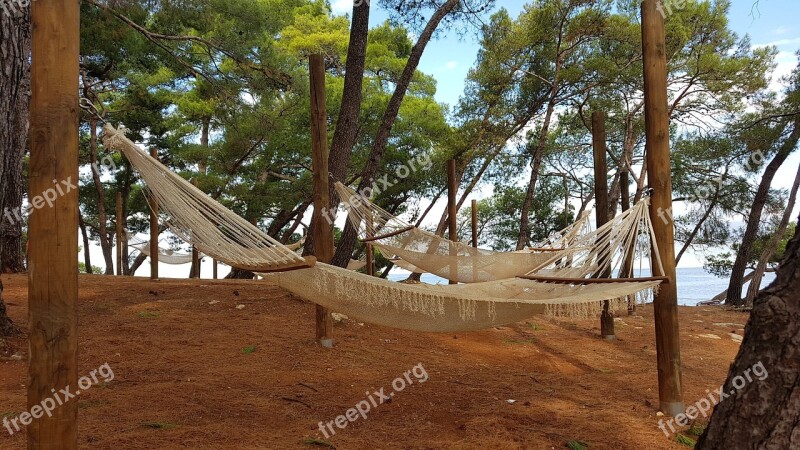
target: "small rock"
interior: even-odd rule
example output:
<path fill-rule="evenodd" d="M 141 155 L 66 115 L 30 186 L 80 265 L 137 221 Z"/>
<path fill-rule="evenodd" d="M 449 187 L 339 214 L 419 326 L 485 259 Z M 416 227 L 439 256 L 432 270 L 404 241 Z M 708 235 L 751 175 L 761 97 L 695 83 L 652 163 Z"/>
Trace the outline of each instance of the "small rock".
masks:
<path fill-rule="evenodd" d="M 334 313 L 336 312 L 332 313 L 331 312 L 331 316 L 334 321 L 338 323 L 348 319 L 348 316 L 345 315 L 340 313 Z"/>
<path fill-rule="evenodd" d="M 741 342 L 743 341 L 743 337 L 739 335 L 732 333 L 729 334 L 732 340 L 736 342 Z"/>
<path fill-rule="evenodd" d="M 509 399 L 505 401 L 508 402 L 506 403 L 512 404 L 516 403 L 516 400 L 510 399 Z"/>
<path fill-rule="evenodd" d="M 207 303 L 211 305 L 216 304 L 220 302 L 217 300 L 213 300 Z"/>
<path fill-rule="evenodd" d="M 700 334 L 697 336 L 711 339 L 721 339 L 721 337 L 717 335 L 713 334 Z"/>
<path fill-rule="evenodd" d="M 656 414 L 656 416 L 660 417 L 665 415 L 664 414 L 664 413 L 660 411 L 659 410 Z"/>
<path fill-rule="evenodd" d="M 236 310 L 237 309 L 241 310 L 245 308 L 245 305 L 244 304 L 240 304 L 236 306 Z"/>
<path fill-rule="evenodd" d="M 238 290 L 234 290 L 233 293 L 234 296 L 239 296 L 240 294 Z"/>

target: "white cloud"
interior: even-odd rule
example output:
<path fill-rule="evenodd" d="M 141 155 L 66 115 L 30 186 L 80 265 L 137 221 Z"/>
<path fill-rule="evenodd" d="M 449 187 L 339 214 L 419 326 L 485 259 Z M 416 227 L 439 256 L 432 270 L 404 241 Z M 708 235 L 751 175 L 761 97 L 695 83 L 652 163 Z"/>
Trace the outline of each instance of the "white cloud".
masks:
<path fill-rule="evenodd" d="M 779 26 L 779 27 L 773 30 L 772 33 L 774 35 L 783 35 L 791 31 L 792 31 L 792 29 L 787 27 L 781 26 Z"/>
<path fill-rule="evenodd" d="M 782 46 L 789 46 L 793 45 L 800 44 L 800 37 L 797 38 L 783 39 L 763 44 L 757 44 L 753 46 L 757 48 L 771 46 L 781 47 Z"/>
<path fill-rule="evenodd" d="M 448 70 L 453 70 L 457 68 L 458 66 L 458 62 L 456 61 L 449 61 L 445 64 L 445 68 Z"/>
<path fill-rule="evenodd" d="M 348 13 L 352 11 L 353 5 L 353 0 L 333 0 L 331 6 L 332 12 L 336 14 L 343 13 Z"/>

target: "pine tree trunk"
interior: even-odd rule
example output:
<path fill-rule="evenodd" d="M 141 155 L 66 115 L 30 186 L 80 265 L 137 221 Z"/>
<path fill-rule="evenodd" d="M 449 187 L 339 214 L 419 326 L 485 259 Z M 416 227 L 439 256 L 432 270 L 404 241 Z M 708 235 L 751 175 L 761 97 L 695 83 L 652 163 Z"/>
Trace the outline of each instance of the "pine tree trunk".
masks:
<path fill-rule="evenodd" d="M 9 209 L 7 192 L 10 184 L 12 190 L 21 190 L 21 160 L 26 144 L 28 129 L 28 117 L 30 93 L 30 71 L 29 60 L 31 40 L 31 25 L 30 6 L 22 7 L 4 2 L 0 14 L 0 93 L 0 120 L 2 124 L 0 128 L 0 213 L 3 221 L 9 221 L 12 231 L 14 227 L 13 222 L 19 222 L 21 217 L 16 217 Z M 17 331 L 7 314 L 5 305 L 2 299 L 2 285 L 0 281 L 0 335 L 7 335 Z M 5 255 L 4 249 L 7 244 L 14 245 L 16 236 L 6 239 L 5 233 L 10 229 L 6 226 L 2 228 L 3 235 L 0 241 L 0 255 Z"/>
<path fill-rule="evenodd" d="M 459 0 L 449 0 L 433 13 L 412 49 L 410 55 L 385 111 L 366 164 L 361 174 L 361 179 L 357 191 L 361 192 L 371 186 L 385 152 L 389 139 L 391 130 L 397 118 L 403 100 L 417 68 L 424 51 L 439 24 L 460 2 Z M 352 255 L 356 239 L 356 230 L 348 221 L 338 244 L 332 264 L 341 267 L 346 267 Z M 307 242 L 306 248 L 310 247 Z"/>
<path fill-rule="evenodd" d="M 800 241 L 800 234 L 796 233 L 787 247 L 786 256 L 778 270 L 775 282 L 758 294 L 737 356 L 729 371 L 722 392 L 735 394 L 721 401 L 715 408 L 709 424 L 697 444 L 696 449 L 800 449 L 800 338 Z M 737 389 L 749 374 L 752 381 L 746 381 L 741 389 Z"/>
<path fill-rule="evenodd" d="M 342 101 L 333 135 L 329 156 L 329 171 L 334 181 L 346 182 L 347 172 L 353 148 L 356 142 L 360 126 L 359 119 L 363 94 L 362 90 L 366 58 L 366 52 L 369 28 L 370 2 L 354 2 L 349 44 L 345 68 L 345 75 Z M 340 203 L 340 199 L 332 181 L 329 185 L 329 209 L 334 212 Z M 314 254 L 314 244 L 313 233 L 307 232 L 303 252 L 305 256 Z"/>
<path fill-rule="evenodd" d="M 19 329 L 11 320 L 7 314 L 6 306 L 3 300 L 3 284 L 1 279 L 0 281 L 0 337 L 6 337 L 17 334 L 21 331 Z"/>
<path fill-rule="evenodd" d="M 24 7 L 13 4 L 0 8 L 0 95 L 0 119 L 4 125 L 0 127 L 0 216 L 0 272 L 7 273 L 25 272 L 25 265 L 22 255 L 22 158 L 24 154 L 28 136 L 28 115 L 31 90 L 30 79 L 31 21 L 30 6 Z"/>
<path fill-rule="evenodd" d="M 78 217 L 79 221 L 79 227 L 81 234 L 83 243 L 84 259 L 84 263 L 86 267 L 86 274 L 93 274 L 93 271 L 91 263 L 90 248 L 90 242 L 87 231 L 86 225 L 82 218 L 80 213 Z"/>
<path fill-rule="evenodd" d="M 764 249 L 760 256 L 749 287 L 747 296 L 745 306 L 752 306 L 755 298 L 760 288 L 767 264 L 776 251 L 788 228 L 796 201 L 798 190 L 800 187 L 800 166 L 789 195 L 787 207 L 776 230 Z"/>
<path fill-rule="evenodd" d="M 521 209 L 520 228 L 516 245 L 516 250 L 521 250 L 530 244 L 530 211 L 532 207 L 536 185 L 538 180 L 539 172 L 541 168 L 543 156 L 549 130 L 550 123 L 555 106 L 555 97 L 557 92 L 556 85 L 554 81 L 551 96 L 540 132 L 539 140 L 532 156 L 531 174 L 524 201 Z"/>
<path fill-rule="evenodd" d="M 771 185 L 775 174 L 795 148 L 800 138 L 800 116 L 797 116 L 792 124 L 793 129 L 789 137 L 785 140 L 776 154 L 767 166 L 755 196 L 745 232 L 741 240 L 736 259 L 733 266 L 726 300 L 726 304 L 738 306 L 744 306 L 744 300 L 742 296 L 743 278 L 750 255 L 751 249 L 756 240 L 763 210 L 768 198 Z"/>
<path fill-rule="evenodd" d="M 98 161 L 97 140 L 97 119 L 93 116 L 90 120 L 90 155 L 92 176 L 97 195 L 98 223 L 98 231 L 100 243 L 105 262 L 105 275 L 114 275 L 114 262 L 112 242 L 110 241 L 107 226 L 107 218 L 105 206 L 105 190 L 100 177 Z"/>

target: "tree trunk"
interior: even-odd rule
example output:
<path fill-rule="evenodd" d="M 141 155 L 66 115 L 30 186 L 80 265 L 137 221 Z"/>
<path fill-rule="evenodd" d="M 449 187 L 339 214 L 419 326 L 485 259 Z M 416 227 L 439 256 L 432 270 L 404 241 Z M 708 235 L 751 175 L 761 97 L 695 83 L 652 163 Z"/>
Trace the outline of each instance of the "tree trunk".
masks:
<path fill-rule="evenodd" d="M 0 230 L 2 254 L 0 261 L 0 273 L 20 273 L 26 271 L 25 262 L 22 250 L 22 220 L 7 221 L 3 218 Z M 7 179 L 5 187 L 5 197 L 6 210 L 11 211 L 14 217 L 22 217 L 23 184 L 22 175 L 22 158 L 24 151 L 19 153 L 19 159 L 7 173 Z"/>
<path fill-rule="evenodd" d="M 332 140 L 328 159 L 329 171 L 334 181 L 346 182 L 348 168 L 353 148 L 357 140 L 359 128 L 359 118 L 363 93 L 363 80 L 365 68 L 366 52 L 369 28 L 370 2 L 354 2 L 349 44 L 345 68 L 345 77 L 341 104 Z M 339 207 L 340 199 L 332 181 L 329 185 L 329 210 L 334 211 Z M 309 255 L 314 254 L 314 244 L 313 233 L 308 232 L 302 254 Z"/>
<path fill-rule="evenodd" d="M 89 246 L 90 246 L 90 242 L 87 231 L 85 222 L 83 220 L 81 215 L 79 213 L 78 217 L 79 221 L 79 227 L 82 237 L 83 243 L 84 257 L 84 261 L 86 268 L 86 274 L 93 274 L 93 271 L 91 263 L 90 251 Z"/>
<path fill-rule="evenodd" d="M 521 209 L 520 228 L 516 245 L 516 250 L 521 250 L 530 244 L 530 219 L 529 215 L 533 202 L 534 195 L 539 173 L 542 163 L 543 155 L 550 123 L 555 106 L 557 89 L 554 80 L 551 96 L 540 132 L 541 133 L 532 157 L 531 174 L 524 201 Z"/>
<path fill-rule="evenodd" d="M 768 243 L 761 254 L 751 282 L 749 286 L 748 293 L 745 306 L 752 306 L 755 298 L 759 290 L 766 268 L 768 262 L 777 249 L 786 232 L 789 225 L 796 201 L 798 190 L 800 187 L 800 167 L 798 167 L 798 171 L 789 195 L 788 203 L 779 225 Z"/>
<path fill-rule="evenodd" d="M 128 270 L 128 275 L 133 276 L 135 275 L 135 273 L 142 264 L 146 261 L 147 257 L 147 256 L 142 253 L 139 253 L 130 266 Z"/>
<path fill-rule="evenodd" d="M 0 90 L 3 94 L 0 98 L 0 115 L 3 125 L 0 129 L 0 215 L 0 272 L 7 273 L 25 272 L 25 265 L 22 254 L 22 158 L 24 154 L 28 136 L 28 115 L 31 90 L 30 79 L 31 23 L 30 6 L 23 7 L 11 5 L 0 10 Z"/>
<path fill-rule="evenodd" d="M 92 177 L 97 194 L 98 228 L 99 239 L 105 262 L 105 275 L 114 275 L 114 261 L 112 244 L 109 238 L 107 227 L 107 217 L 105 207 L 105 190 L 100 177 L 97 146 L 97 118 L 93 116 L 90 120 L 90 140 L 89 145 Z"/>
<path fill-rule="evenodd" d="M 357 191 L 361 192 L 371 186 L 380 162 L 384 155 L 392 127 L 398 115 L 404 97 L 424 51 L 440 22 L 459 4 L 460 0 L 449 0 L 433 13 L 412 49 L 402 74 L 397 83 L 384 115 L 366 164 L 361 174 L 361 179 Z M 332 264 L 345 268 L 349 261 L 355 246 L 356 230 L 348 221 L 340 239 Z"/>
<path fill-rule="evenodd" d="M 2 280 L 0 280 L 0 337 L 6 337 L 17 334 L 21 331 L 19 329 L 11 320 L 7 314 L 6 306 L 3 300 L 3 296 L 2 296 L 4 287 L 3 286 Z"/>
<path fill-rule="evenodd" d="M 751 249 L 756 239 L 763 210 L 768 198 L 771 184 L 777 171 L 795 148 L 800 138 L 800 116 L 796 116 L 792 124 L 793 129 L 789 137 L 783 143 L 774 157 L 767 166 L 755 196 L 745 232 L 742 238 L 737 256 L 733 266 L 726 300 L 726 304 L 741 306 L 745 303 L 742 294 L 743 277 L 750 255 Z"/>
<path fill-rule="evenodd" d="M 25 149 L 28 131 L 30 88 L 31 17 L 29 4 L 24 7 L 14 4 L 4 3 L 0 16 L 0 93 L 0 120 L 2 124 L 0 128 L 0 213 L 3 221 L 8 220 L 10 225 L 21 220 L 21 214 L 18 219 L 9 209 L 7 192 L 9 183 L 13 188 L 21 190 L 21 159 Z M 2 285 L 0 281 L 0 335 L 11 334 L 17 330 L 7 315 L 6 308 L 2 298 Z M 7 243 L 14 244 L 16 237 L 12 237 L 8 243 L 3 229 L 4 236 L 0 240 L 0 255 L 6 255 L 5 247 Z"/>
<path fill-rule="evenodd" d="M 734 394 L 720 402 L 715 408 L 709 424 L 697 444 L 696 449 L 787 449 L 800 447 L 800 342 L 797 338 L 800 334 L 800 234 L 796 234 L 787 246 L 786 255 L 777 272 L 776 280 L 756 297 L 738 354 L 730 369 L 722 392 Z"/>
<path fill-rule="evenodd" d="M 351 29 L 346 62 L 343 95 L 329 154 L 329 168 L 334 180 L 344 182 L 353 148 L 356 142 L 359 128 L 359 117 L 361 109 L 363 78 L 365 67 L 367 43 L 369 28 L 370 2 L 354 2 Z M 338 205 L 340 200 L 332 183 L 329 192 L 331 209 L 335 209 Z"/>
<path fill-rule="evenodd" d="M 232 268 L 229 274 L 224 279 L 253 279 L 256 275 L 252 272 L 241 269 L 236 268 Z"/>

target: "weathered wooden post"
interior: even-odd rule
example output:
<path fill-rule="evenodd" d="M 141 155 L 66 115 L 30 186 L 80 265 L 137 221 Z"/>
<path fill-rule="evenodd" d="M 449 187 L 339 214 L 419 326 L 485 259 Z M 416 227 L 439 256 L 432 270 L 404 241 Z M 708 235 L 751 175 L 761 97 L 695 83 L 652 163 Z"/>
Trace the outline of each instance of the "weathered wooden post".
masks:
<path fill-rule="evenodd" d="M 478 221 L 477 200 L 473 199 L 471 202 L 471 214 L 472 242 L 472 246 L 477 249 L 478 245 Z"/>
<path fill-rule="evenodd" d="M 212 262 L 213 274 L 213 279 L 218 279 L 218 262 L 216 258 L 213 258 Z"/>
<path fill-rule="evenodd" d="M 116 252 L 117 274 L 119 276 L 123 275 L 122 257 L 123 253 L 123 216 L 122 193 L 117 191 L 116 200 L 116 237 L 117 243 Z"/>
<path fill-rule="evenodd" d="M 456 162 L 453 158 L 447 161 L 447 173 L 448 201 L 447 205 L 448 211 L 448 216 L 449 240 L 454 243 L 458 241 L 457 224 L 457 205 L 456 197 L 457 193 L 456 166 Z M 459 268 L 456 257 L 451 267 L 451 278 L 457 277 L 459 272 Z M 456 256 L 456 245 L 450 245 L 451 250 L 450 254 Z M 448 284 L 457 284 L 458 282 L 451 279 Z"/>
<path fill-rule="evenodd" d="M 150 279 L 153 281 L 158 281 L 159 277 L 158 265 L 159 253 L 158 240 L 159 242 L 158 204 L 158 200 L 155 195 L 150 195 L 150 206 L 151 210 L 150 215 L 150 240 L 149 244 L 150 250 L 151 272 Z M 158 150 L 154 147 L 150 149 L 151 158 L 158 159 Z"/>
<path fill-rule="evenodd" d="M 672 192 L 669 135 L 669 122 L 664 18 L 657 10 L 657 0 L 645 0 L 642 4 L 642 26 L 646 151 L 647 176 L 649 187 L 653 190 L 650 207 L 650 216 L 653 226 L 655 244 L 659 250 L 663 267 L 663 274 L 658 264 L 653 264 L 654 275 L 669 277 L 669 282 L 661 285 L 654 299 L 654 309 L 660 408 L 665 414 L 674 416 L 683 412 L 681 369 L 674 242 L 674 225 L 672 219 Z"/>
<path fill-rule="evenodd" d="M 192 260 L 191 267 L 192 267 L 191 274 L 191 278 L 195 278 L 197 279 L 201 278 L 201 264 L 198 251 L 196 247 L 192 244 L 191 251 Z M 192 178 L 192 185 L 195 187 L 199 186 L 196 178 Z"/>
<path fill-rule="evenodd" d="M 322 55 L 316 54 L 309 57 L 310 82 L 311 90 L 311 124 L 312 146 L 313 200 L 314 208 L 312 218 L 312 225 L 314 249 L 315 256 L 319 262 L 331 263 L 334 253 L 334 244 L 332 224 L 328 222 L 326 213 L 330 205 L 329 196 L 329 187 L 328 150 L 324 60 Z M 328 348 L 333 347 L 332 330 L 332 318 L 328 309 L 316 304 L 316 336 L 321 345 Z"/>
<path fill-rule="evenodd" d="M 41 403 L 53 396 L 53 392 L 70 387 L 74 393 L 78 382 L 77 353 L 78 244 L 76 237 L 78 226 L 78 189 L 66 189 L 51 202 L 32 209 L 29 220 L 28 274 L 29 372 L 27 392 L 27 404 L 29 411 L 41 410 Z M 29 197 L 35 207 L 42 194 L 78 182 L 78 136 L 79 104 L 78 92 L 79 32 L 79 1 L 38 0 L 32 3 L 32 31 L 30 125 L 30 158 Z M 26 429 L 28 449 L 77 449 L 77 419 L 78 401 L 74 400 L 55 407 L 50 414 L 40 414 L 31 421 Z"/>
<path fill-rule="evenodd" d="M 608 191 L 608 185 L 606 147 L 605 114 L 601 111 L 594 111 L 591 117 L 595 183 L 596 225 L 598 229 L 607 223 L 610 218 Z M 614 318 L 610 311 L 610 301 L 604 300 L 600 321 L 601 327 L 601 336 L 608 340 L 616 340 L 614 322 Z M 603 244 L 598 251 L 600 256 L 611 258 L 607 244 Z M 603 278 L 610 278 L 610 265 L 597 275 Z"/>

